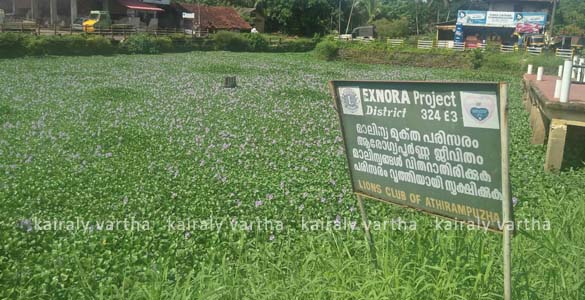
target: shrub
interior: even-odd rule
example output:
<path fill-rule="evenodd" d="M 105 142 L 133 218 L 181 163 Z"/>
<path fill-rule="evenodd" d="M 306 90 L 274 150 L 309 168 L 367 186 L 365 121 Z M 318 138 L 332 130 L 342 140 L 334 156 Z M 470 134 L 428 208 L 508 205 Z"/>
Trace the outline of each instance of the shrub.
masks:
<path fill-rule="evenodd" d="M 168 36 L 171 42 L 173 48 L 175 52 L 183 52 L 192 50 L 194 46 L 193 39 L 192 37 L 181 33 L 176 33 L 178 34 L 173 34 Z"/>
<path fill-rule="evenodd" d="M 215 50 L 233 51 L 238 52 L 246 51 L 250 48 L 250 44 L 248 39 L 242 34 L 226 31 L 220 31 L 212 36 L 212 39 L 215 44 Z"/>
<path fill-rule="evenodd" d="M 174 50 L 173 43 L 172 45 L 172 40 L 168 37 L 155 37 L 155 43 L 157 47 L 158 51 L 157 53 L 173 52 Z"/>
<path fill-rule="evenodd" d="M 88 54 L 86 50 L 86 44 L 87 42 L 85 36 L 81 35 L 67 35 L 65 36 L 45 36 L 37 37 L 37 39 L 44 39 L 44 41 L 38 41 L 36 46 L 41 45 L 45 47 L 45 54 L 54 55 L 79 55 Z M 39 49 L 34 51 L 39 51 Z"/>
<path fill-rule="evenodd" d="M 278 52 L 306 52 L 314 50 L 317 44 L 318 43 L 314 41 L 316 40 L 300 38 L 299 39 L 289 40 L 282 43 L 275 49 L 274 50 Z"/>
<path fill-rule="evenodd" d="M 0 58 L 11 58 L 25 56 L 28 42 L 28 40 L 33 36 L 14 33 L 0 33 Z"/>
<path fill-rule="evenodd" d="M 161 44 L 158 42 L 156 37 L 146 34 L 139 34 L 131 36 L 121 43 L 122 50 L 127 53 L 134 54 L 155 54 L 160 53 L 161 48 Z M 170 38 L 168 43 L 171 43 Z"/>
<path fill-rule="evenodd" d="M 338 55 L 339 50 L 339 46 L 336 42 L 328 41 L 323 41 L 318 44 L 315 48 L 314 52 L 317 58 L 327 60 L 329 61 L 335 59 Z"/>
<path fill-rule="evenodd" d="M 271 52 L 304 52 L 313 50 L 320 37 L 286 40 L 276 46 L 270 46 L 269 42 L 265 35 L 257 34 L 240 34 L 232 32 L 221 32 L 208 39 L 201 39 L 182 34 L 177 34 L 161 37 L 145 34 L 134 35 L 119 43 L 103 36 L 82 34 L 78 35 L 48 36 L 40 36 L 18 33 L 8 33 L 0 34 L 0 57 L 10 58 L 29 55 L 33 56 L 52 55 L 110 55 L 117 52 L 133 54 L 154 54 L 168 52 L 200 51 L 217 50 Z"/>
<path fill-rule="evenodd" d="M 477 69 L 481 68 L 482 65 L 484 60 L 484 52 L 480 49 L 475 49 L 471 51 L 470 51 L 468 55 L 469 58 L 473 69 Z"/>
<path fill-rule="evenodd" d="M 100 36 L 87 36 L 86 39 L 86 48 L 88 54 L 106 55 L 110 55 L 116 52 L 114 46 L 110 40 L 104 37 Z"/>
<path fill-rule="evenodd" d="M 41 56 L 49 54 L 48 51 L 48 43 L 46 38 L 40 37 L 33 37 L 27 39 L 26 48 L 26 53 L 27 55 L 36 56 Z"/>
<path fill-rule="evenodd" d="M 248 39 L 249 49 L 250 51 L 254 51 L 258 52 L 267 51 L 269 48 L 269 43 L 267 39 L 263 36 L 261 34 L 255 33 L 250 33 L 245 35 L 246 36 L 244 37 Z"/>

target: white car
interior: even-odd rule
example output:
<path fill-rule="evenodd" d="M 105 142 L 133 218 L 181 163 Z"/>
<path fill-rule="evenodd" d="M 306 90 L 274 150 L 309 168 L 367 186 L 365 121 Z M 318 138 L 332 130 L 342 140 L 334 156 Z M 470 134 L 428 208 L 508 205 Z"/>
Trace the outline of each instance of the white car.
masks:
<path fill-rule="evenodd" d="M 83 22 L 84 22 L 89 19 L 86 17 L 80 17 L 76 19 L 75 19 L 73 23 L 72 24 L 72 30 L 77 31 L 83 31 Z"/>

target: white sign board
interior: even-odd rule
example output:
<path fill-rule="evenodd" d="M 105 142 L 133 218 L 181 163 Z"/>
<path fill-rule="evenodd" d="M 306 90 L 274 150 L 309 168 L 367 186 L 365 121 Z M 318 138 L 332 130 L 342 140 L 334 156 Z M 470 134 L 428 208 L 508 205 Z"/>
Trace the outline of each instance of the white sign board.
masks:
<path fill-rule="evenodd" d="M 182 18 L 185 19 L 193 19 L 195 18 L 195 14 L 193 13 L 189 13 L 183 12 L 182 14 Z"/>
<path fill-rule="evenodd" d="M 490 11 L 489 11 L 487 13 L 486 23 L 489 24 L 494 27 L 512 27 L 512 28 L 516 26 L 515 13 L 513 12 Z"/>

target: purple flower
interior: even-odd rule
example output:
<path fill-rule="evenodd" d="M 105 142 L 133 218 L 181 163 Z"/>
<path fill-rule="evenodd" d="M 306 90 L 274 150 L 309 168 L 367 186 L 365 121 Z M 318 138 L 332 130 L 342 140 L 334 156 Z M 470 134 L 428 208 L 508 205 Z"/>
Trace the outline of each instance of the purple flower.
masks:
<path fill-rule="evenodd" d="M 269 200 L 273 200 L 274 196 L 273 194 L 267 194 L 267 199 Z"/>
<path fill-rule="evenodd" d="M 263 201 L 259 200 L 258 199 L 255 203 L 255 207 L 258 207 L 263 205 Z"/>

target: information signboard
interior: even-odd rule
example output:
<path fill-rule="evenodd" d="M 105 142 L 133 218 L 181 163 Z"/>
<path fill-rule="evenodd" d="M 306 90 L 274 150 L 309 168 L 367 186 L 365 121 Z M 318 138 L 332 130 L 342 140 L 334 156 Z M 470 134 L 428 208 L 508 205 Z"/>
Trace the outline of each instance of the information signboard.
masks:
<path fill-rule="evenodd" d="M 517 12 L 495 11 L 460 10 L 458 13 L 457 23 L 466 26 L 494 27 L 511 28 L 515 28 L 519 24 L 528 24 L 541 26 L 541 28 L 545 26 L 547 21 L 547 14 L 542 12 Z"/>
<path fill-rule="evenodd" d="M 353 81 L 331 81 L 330 86 L 335 102 L 341 126 L 354 192 L 371 198 L 414 208 L 429 213 L 501 231 L 505 221 L 511 221 L 508 179 L 506 91 L 505 84 L 491 83 Z"/>
<path fill-rule="evenodd" d="M 194 13 L 190 13 L 184 12 L 182 14 L 182 18 L 185 19 L 193 19 L 195 18 L 195 14 Z"/>

